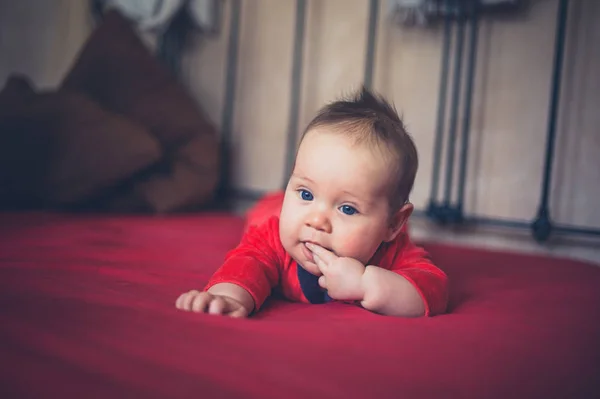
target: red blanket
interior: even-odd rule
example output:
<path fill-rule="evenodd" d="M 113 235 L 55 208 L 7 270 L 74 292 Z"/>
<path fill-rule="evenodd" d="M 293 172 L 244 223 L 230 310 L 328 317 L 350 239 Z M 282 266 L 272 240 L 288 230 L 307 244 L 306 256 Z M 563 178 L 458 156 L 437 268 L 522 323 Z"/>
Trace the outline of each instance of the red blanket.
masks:
<path fill-rule="evenodd" d="M 174 301 L 182 291 L 203 285 L 241 235 L 244 220 L 225 214 L 167 217 L 103 217 L 38 214 L 0 214 L 0 397 L 89 398 L 210 398 L 215 397 L 304 398 L 313 393 L 318 397 L 489 398 L 600 398 L 600 268 L 580 262 L 428 244 L 426 248 L 452 280 L 450 314 L 431 318 L 403 319 L 378 316 L 353 306 L 337 303 L 322 305 L 291 304 L 275 298 L 255 317 L 244 320 L 182 312 L 174 309 Z"/>

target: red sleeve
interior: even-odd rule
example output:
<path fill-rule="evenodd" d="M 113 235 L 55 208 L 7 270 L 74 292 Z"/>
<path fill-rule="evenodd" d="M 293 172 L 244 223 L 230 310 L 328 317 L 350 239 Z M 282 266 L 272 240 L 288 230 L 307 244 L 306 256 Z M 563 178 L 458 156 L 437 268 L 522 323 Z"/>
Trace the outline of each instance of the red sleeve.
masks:
<path fill-rule="evenodd" d="M 446 312 L 448 300 L 448 276 L 431 261 L 428 254 L 424 249 L 417 246 L 410 240 L 406 227 L 399 235 L 394 246 L 395 252 L 390 270 L 395 272 L 401 275 L 413 284 L 423 299 L 425 306 L 426 316 L 432 316 Z"/>
<path fill-rule="evenodd" d="M 279 244 L 278 225 L 278 219 L 274 217 L 259 226 L 252 226 L 245 232 L 239 245 L 227 254 L 223 263 L 210 279 L 205 290 L 218 283 L 230 283 L 238 285 L 248 291 L 255 301 L 255 312 L 259 309 L 270 294 L 272 289 L 278 284 L 280 276 L 280 268 L 282 264 L 283 250 Z"/>

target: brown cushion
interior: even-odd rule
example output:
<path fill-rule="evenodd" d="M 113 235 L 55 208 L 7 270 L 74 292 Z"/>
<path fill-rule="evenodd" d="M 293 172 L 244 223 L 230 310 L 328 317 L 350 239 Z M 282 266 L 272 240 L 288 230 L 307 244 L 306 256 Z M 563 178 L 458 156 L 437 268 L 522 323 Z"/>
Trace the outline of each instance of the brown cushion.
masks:
<path fill-rule="evenodd" d="M 154 57 L 138 36 L 126 18 L 114 10 L 106 14 L 103 21 L 87 40 L 74 65 L 63 81 L 62 87 L 84 93 L 102 105 L 105 109 L 114 111 L 144 126 L 161 142 L 165 155 L 166 173 L 146 176 L 143 181 L 132 181 L 130 192 L 146 191 L 141 196 L 150 202 L 150 211 L 163 212 L 201 204 L 210 199 L 216 186 L 219 167 L 217 130 L 208 120 L 198 105 L 161 62 Z M 191 143 L 195 142 L 193 155 L 181 149 Z M 148 205 L 130 203 L 131 209 Z M 182 185 L 182 173 L 188 176 Z M 192 163 L 192 168 L 181 166 Z"/>
<path fill-rule="evenodd" d="M 37 200 L 41 205 L 66 205 L 87 199 L 116 184 L 121 180 L 158 161 L 161 155 L 159 143 L 146 129 L 120 116 L 109 113 L 81 94 L 65 91 L 35 94 L 30 100 L 0 117 L 0 182 L 0 197 L 6 202 Z"/>
<path fill-rule="evenodd" d="M 122 212 L 141 212 L 164 213 L 175 211 L 196 210 L 201 205 L 208 204 L 207 198 L 211 196 L 217 183 L 217 174 L 215 170 L 205 170 L 205 163 L 195 161 L 204 157 L 203 153 L 207 145 L 205 136 L 198 136 L 179 148 L 173 162 L 162 166 L 169 171 L 162 172 L 157 167 L 154 172 L 135 179 L 127 189 L 114 195 L 106 204 L 103 210 Z M 204 176 L 203 185 L 197 182 L 198 176 Z"/>

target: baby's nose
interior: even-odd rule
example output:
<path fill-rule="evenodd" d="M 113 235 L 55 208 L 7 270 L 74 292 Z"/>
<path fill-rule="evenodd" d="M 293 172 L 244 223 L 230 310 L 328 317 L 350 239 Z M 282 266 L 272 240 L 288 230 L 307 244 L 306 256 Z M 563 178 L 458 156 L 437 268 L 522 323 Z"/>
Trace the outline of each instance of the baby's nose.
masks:
<path fill-rule="evenodd" d="M 312 212 L 308 217 L 306 221 L 306 225 L 317 230 L 329 233 L 331 232 L 331 223 L 328 217 L 322 212 Z"/>

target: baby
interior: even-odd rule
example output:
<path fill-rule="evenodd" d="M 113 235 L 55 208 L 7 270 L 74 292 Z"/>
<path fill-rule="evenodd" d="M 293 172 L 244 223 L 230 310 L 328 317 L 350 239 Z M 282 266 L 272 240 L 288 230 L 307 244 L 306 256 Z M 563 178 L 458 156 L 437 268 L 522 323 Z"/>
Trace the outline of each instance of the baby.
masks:
<path fill-rule="evenodd" d="M 227 255 L 202 292 L 195 290 L 182 294 L 176 301 L 176 307 L 183 310 L 240 317 L 246 317 L 259 310 L 274 289 L 289 300 L 307 303 L 322 303 L 334 300 L 355 304 L 378 314 L 403 317 L 432 316 L 446 311 L 448 292 L 447 276 L 429 260 L 425 251 L 411 243 L 407 232 L 406 223 L 414 208 L 408 200 L 416 174 L 418 162 L 416 149 L 394 108 L 385 100 L 363 88 L 352 98 L 335 102 L 324 107 L 308 125 L 300 141 L 293 170 L 284 193 L 270 196 L 267 204 L 274 204 L 268 216 L 248 227 L 239 245 Z"/>

